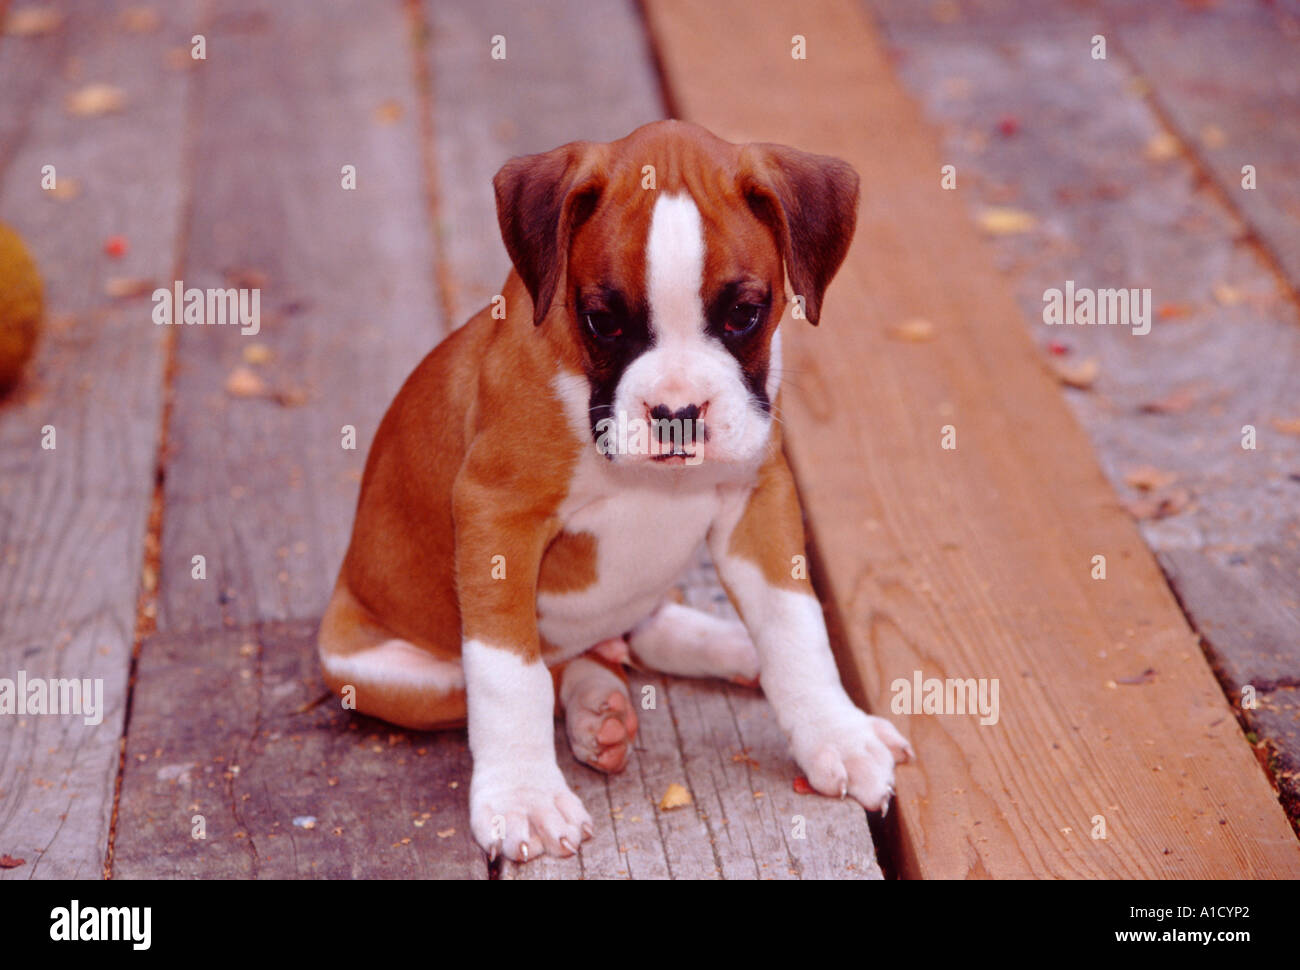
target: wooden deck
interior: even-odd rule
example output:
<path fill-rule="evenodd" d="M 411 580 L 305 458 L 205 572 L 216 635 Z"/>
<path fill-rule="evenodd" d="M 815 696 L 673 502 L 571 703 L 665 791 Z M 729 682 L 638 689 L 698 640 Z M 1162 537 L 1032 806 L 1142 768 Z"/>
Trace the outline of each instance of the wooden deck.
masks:
<path fill-rule="evenodd" d="M 0 853 L 27 860 L 0 878 L 882 878 L 865 812 L 792 789 L 796 770 L 762 695 L 739 687 L 660 678 L 628 771 L 608 779 L 562 756 L 562 769 L 599 823 L 579 858 L 490 867 L 468 835 L 465 733 L 415 734 L 337 710 L 319 680 L 311 640 L 345 545 L 369 437 L 396 388 L 422 354 L 498 289 L 508 264 L 496 230 L 490 178 L 505 158 L 580 138 L 611 139 L 670 111 L 736 139 L 777 140 L 850 159 L 864 176 L 860 232 L 819 327 L 790 335 L 791 447 L 846 682 L 873 711 L 888 715 L 891 682 L 923 675 L 999 679 L 1001 720 L 896 715 L 920 755 L 901 775 L 881 854 L 901 876 L 1297 876 L 1300 847 L 1224 692 L 1254 685 L 1266 703 L 1241 715 L 1272 746 L 1274 772 L 1295 809 L 1300 641 L 1297 590 L 1300 438 L 1277 430 L 1300 416 L 1296 290 L 1296 128 L 1264 129 L 1223 103 L 1263 108 L 1280 96 L 1228 71 L 1207 94 L 1162 22 L 1113 4 L 1063 5 L 1045 31 L 990 0 L 949 19 L 948 5 L 814 0 L 792 11 L 733 0 L 525 4 L 494 0 L 165 3 L 152 24 L 129 3 L 59 0 L 53 29 L 0 39 L 0 218 L 23 233 L 45 275 L 50 326 L 28 382 L 0 403 L 0 676 L 103 677 L 104 723 L 44 717 L 0 720 Z M 1091 275 L 1098 285 L 1150 286 L 1172 311 L 1144 339 L 1075 327 L 1071 354 L 1101 361 L 1093 390 L 1063 392 L 1043 364 L 1042 289 Z M 107 296 L 113 279 L 262 288 L 263 332 L 153 326 L 148 299 Z M 1180 14 L 1176 35 L 1210 50 L 1217 35 L 1284 63 L 1286 32 L 1257 16 Z M 1138 529 L 1124 504 L 1135 465 L 1175 472 L 1195 501 Z M 1239 154 L 1194 146 L 1208 124 L 1261 166 L 1259 195 L 1231 194 Z M 975 222 L 987 205 L 1031 211 L 1034 232 L 982 240 Z M 90 118 L 69 113 L 67 96 L 97 82 L 122 89 L 122 110 Z M 683 587 L 698 605 L 729 610 L 704 559 Z M 45 163 L 80 185 L 73 198 L 53 199 L 38 183 Z M 932 340 L 897 340 L 890 327 L 916 317 L 932 323 Z M 1089 70 L 1088 37 L 1115 35 L 1105 69 Z M 674 782 L 690 790 L 692 806 L 662 812 L 657 803 Z M 242 368 L 261 379 L 261 393 L 231 394 L 227 381 Z M 1243 423 L 1260 425 L 1259 452 L 1232 450 Z M 1160 133 L 1184 147 L 1162 161 L 1143 155 Z M 960 191 L 939 190 L 939 167 L 958 165 Z M 101 251 L 114 233 L 130 240 L 120 260 Z M 207 36 L 207 60 L 187 57 L 194 33 Z M 1146 409 L 1192 387 L 1191 405 Z M 789 57 L 793 34 L 808 37 L 808 60 Z M 356 165 L 357 189 L 340 189 L 341 166 Z M 342 425 L 358 430 L 356 451 L 339 448 Z M 1105 582 L 1089 576 L 1097 553 L 1110 562 Z M 507 37 L 507 60 L 489 58 L 495 34 Z M 59 429 L 54 452 L 38 445 L 47 424 Z M 997 134 L 1003 115 L 1019 119 L 1015 138 Z M 960 446 L 938 447 L 950 423 Z"/>

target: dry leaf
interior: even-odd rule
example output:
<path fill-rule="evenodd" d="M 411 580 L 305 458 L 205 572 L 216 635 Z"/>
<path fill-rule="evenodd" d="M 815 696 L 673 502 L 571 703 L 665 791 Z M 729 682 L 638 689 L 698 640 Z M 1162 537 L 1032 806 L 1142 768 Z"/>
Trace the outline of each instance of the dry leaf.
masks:
<path fill-rule="evenodd" d="M 658 806 L 662 812 L 689 805 L 693 802 L 689 791 L 683 786 L 677 783 L 671 783 Z"/>
<path fill-rule="evenodd" d="M 151 294 L 155 288 L 152 280 L 144 278 L 126 277 L 112 277 L 105 282 L 104 290 L 107 295 L 114 298 L 132 298 Z"/>
<path fill-rule="evenodd" d="M 121 111 L 125 104 L 125 96 L 123 91 L 116 86 L 105 84 L 90 84 L 69 95 L 65 103 L 69 114 L 80 117 L 91 117 Z"/>
<path fill-rule="evenodd" d="M 1147 141 L 1144 151 L 1145 157 L 1152 161 L 1166 161 L 1177 157 L 1182 153 L 1181 144 L 1175 136 L 1167 132 L 1161 132 L 1154 135 Z"/>
<path fill-rule="evenodd" d="M 61 25 L 62 16 L 57 10 L 46 7 L 21 7 L 9 13 L 4 22 L 4 34 L 17 37 L 32 37 L 53 32 Z"/>
<path fill-rule="evenodd" d="M 803 794 L 811 794 L 815 792 L 805 776 L 797 776 L 793 782 L 793 789 L 796 793 Z"/>
<path fill-rule="evenodd" d="M 270 349 L 267 345 L 260 343 L 253 343 L 245 346 L 242 351 L 242 357 L 246 363 L 255 365 L 268 363 L 272 359 L 273 355 Z"/>
<path fill-rule="evenodd" d="M 402 105 L 398 102 L 390 99 L 377 106 L 374 111 L 374 116 L 375 120 L 383 124 L 391 124 L 397 122 L 403 117 L 404 109 Z"/>
<path fill-rule="evenodd" d="M 1213 288 L 1212 292 L 1217 302 L 1224 306 L 1234 306 L 1243 302 L 1247 296 L 1242 290 L 1225 283 L 1217 283 Z"/>
<path fill-rule="evenodd" d="M 1152 466 L 1141 466 L 1126 473 L 1125 480 L 1129 486 L 1144 492 L 1148 492 L 1163 488 L 1177 480 L 1177 473 L 1162 471 Z"/>
<path fill-rule="evenodd" d="M 1293 435 L 1300 435 L 1300 418 L 1283 419 L 1273 418 L 1270 422 L 1274 429 L 1284 434 Z"/>
<path fill-rule="evenodd" d="M 261 377 L 245 367 L 237 367 L 229 375 L 224 386 L 227 393 L 235 397 L 255 397 L 265 395 L 267 391 L 267 386 Z"/>
<path fill-rule="evenodd" d="M 47 191 L 49 197 L 61 201 L 66 201 L 76 198 L 81 192 L 81 182 L 77 179 L 66 176 L 56 178 L 54 186 Z"/>
<path fill-rule="evenodd" d="M 909 342 L 925 342 L 933 339 L 935 329 L 933 324 L 928 320 L 920 318 L 912 318 L 890 329 L 889 334 L 896 339 Z"/>
<path fill-rule="evenodd" d="M 1059 381 L 1069 387 L 1084 390 L 1090 389 L 1099 376 L 1100 364 L 1097 358 L 1088 358 L 1077 363 L 1073 363 L 1062 361 L 1052 361 L 1052 368 Z"/>
<path fill-rule="evenodd" d="M 1174 414 L 1186 412 L 1196 404 L 1200 396 L 1198 387 L 1194 385 L 1178 389 L 1160 398 L 1142 403 L 1138 409 L 1140 413 L 1157 414 Z"/>
<path fill-rule="evenodd" d="M 446 829 L 437 831 L 436 834 L 438 838 L 443 839 L 453 836 L 457 830 L 453 827 Z"/>
<path fill-rule="evenodd" d="M 977 214 L 977 222 L 983 230 L 992 235 L 1005 235 L 1025 233 L 1035 228 L 1037 224 L 1037 218 L 1030 213 L 1018 209 L 1002 207 L 986 207 Z"/>
<path fill-rule="evenodd" d="M 121 24 L 125 30 L 135 33 L 150 33 L 156 30 L 160 26 L 161 20 L 159 15 L 154 9 L 146 7 L 131 7 L 123 11 L 120 18 Z"/>
<path fill-rule="evenodd" d="M 0 856 L 0 869 L 7 869 L 16 868 L 25 864 L 26 860 L 21 858 L 15 858 L 7 854 Z"/>
<path fill-rule="evenodd" d="M 1190 501 L 1190 493 L 1185 489 L 1175 489 L 1168 493 L 1153 495 L 1131 502 L 1124 505 L 1137 520 L 1158 520 L 1178 514 L 1188 508 Z"/>

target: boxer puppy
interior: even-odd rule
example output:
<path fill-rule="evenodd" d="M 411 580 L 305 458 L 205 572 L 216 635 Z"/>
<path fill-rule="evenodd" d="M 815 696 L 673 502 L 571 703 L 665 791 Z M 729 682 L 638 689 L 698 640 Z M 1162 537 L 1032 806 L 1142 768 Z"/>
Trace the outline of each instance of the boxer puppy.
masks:
<path fill-rule="evenodd" d="M 820 605 L 806 577 L 801 513 L 778 422 L 781 369 L 780 322 L 788 307 L 816 325 L 826 288 L 846 255 L 856 222 L 858 177 L 841 161 L 771 144 L 731 145 L 696 125 L 664 120 L 608 144 L 579 142 L 507 162 L 494 179 L 500 229 L 514 267 L 497 299 L 437 346 L 410 375 L 381 422 L 368 456 L 352 538 L 318 637 L 325 680 L 336 692 L 351 685 L 359 711 L 420 731 L 467 723 L 473 762 L 470 807 L 472 833 L 492 858 L 571 854 L 592 832 L 592 820 L 557 768 L 552 729 L 557 700 L 575 756 L 604 772 L 624 767 L 637 724 L 620 660 L 628 658 L 664 673 L 760 681 L 801 768 L 816 791 L 887 811 L 896 761 L 911 755 L 909 744 L 889 722 L 856 709 L 839 682 Z M 744 624 L 726 621 L 673 602 L 673 584 L 706 538 L 721 579 Z"/>

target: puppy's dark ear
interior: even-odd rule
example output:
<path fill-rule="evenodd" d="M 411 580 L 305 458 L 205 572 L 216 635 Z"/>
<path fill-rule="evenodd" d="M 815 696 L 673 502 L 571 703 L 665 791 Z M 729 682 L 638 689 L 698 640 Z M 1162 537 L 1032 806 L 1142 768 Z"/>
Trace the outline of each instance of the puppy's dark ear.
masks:
<path fill-rule="evenodd" d="M 855 229 L 859 189 L 859 176 L 848 163 L 833 157 L 812 154 L 779 145 L 755 143 L 742 147 L 739 184 L 750 210 L 774 232 L 785 263 L 786 272 L 796 296 L 803 297 L 805 317 L 814 325 L 818 322 L 824 293 L 847 253 Z"/>
<path fill-rule="evenodd" d="M 503 244 L 534 302 L 534 324 L 540 324 L 547 315 L 566 272 L 569 243 L 573 232 L 591 213 L 605 184 L 601 162 L 602 145 L 578 141 L 544 153 L 515 158 L 506 163 L 493 179 Z"/>

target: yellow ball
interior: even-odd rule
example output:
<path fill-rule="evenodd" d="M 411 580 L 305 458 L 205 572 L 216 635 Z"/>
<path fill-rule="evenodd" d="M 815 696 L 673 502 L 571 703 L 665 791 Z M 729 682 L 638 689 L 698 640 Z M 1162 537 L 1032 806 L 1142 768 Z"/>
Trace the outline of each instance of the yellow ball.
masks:
<path fill-rule="evenodd" d="M 42 283 L 35 264 L 21 238 L 10 227 L 0 224 L 0 391 L 6 390 L 17 382 L 23 367 L 35 350 L 43 312 Z"/>

